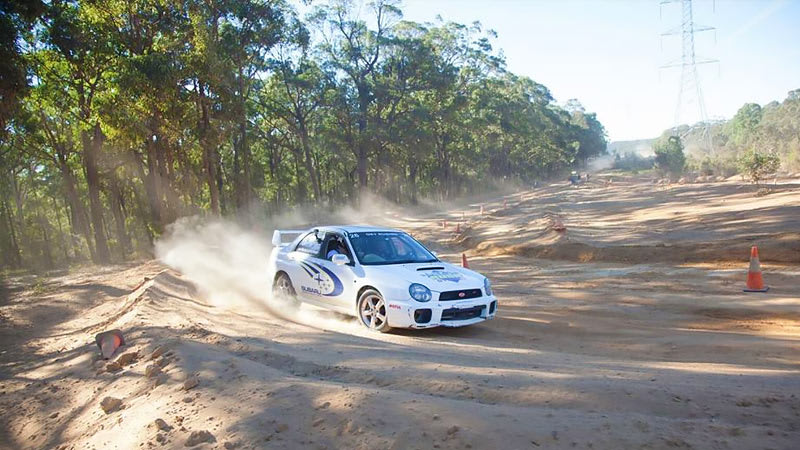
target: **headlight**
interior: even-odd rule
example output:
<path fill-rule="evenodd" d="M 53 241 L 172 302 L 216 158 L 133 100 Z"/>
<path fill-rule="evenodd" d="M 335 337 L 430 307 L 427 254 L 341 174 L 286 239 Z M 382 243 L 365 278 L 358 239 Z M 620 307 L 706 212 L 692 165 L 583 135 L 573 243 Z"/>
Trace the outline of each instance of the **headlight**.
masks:
<path fill-rule="evenodd" d="M 425 286 L 417 283 L 412 283 L 409 288 L 409 293 L 412 298 L 417 301 L 422 302 L 429 302 L 432 298 L 432 294 L 430 290 Z"/>
<path fill-rule="evenodd" d="M 488 278 L 485 278 L 484 281 L 484 287 L 485 295 L 487 296 L 491 296 L 492 294 L 491 284 Z"/>

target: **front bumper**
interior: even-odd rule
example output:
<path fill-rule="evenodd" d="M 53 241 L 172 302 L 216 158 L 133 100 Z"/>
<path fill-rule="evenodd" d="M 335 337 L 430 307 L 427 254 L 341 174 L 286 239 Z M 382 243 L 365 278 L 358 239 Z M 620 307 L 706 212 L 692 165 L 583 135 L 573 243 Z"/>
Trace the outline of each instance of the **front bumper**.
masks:
<path fill-rule="evenodd" d="M 433 301 L 426 303 L 412 301 L 387 301 L 387 315 L 389 326 L 396 328 L 429 328 L 441 326 L 448 327 L 458 327 L 470 325 L 494 318 L 497 312 L 498 303 L 495 296 L 485 296 L 477 298 L 457 301 Z"/>

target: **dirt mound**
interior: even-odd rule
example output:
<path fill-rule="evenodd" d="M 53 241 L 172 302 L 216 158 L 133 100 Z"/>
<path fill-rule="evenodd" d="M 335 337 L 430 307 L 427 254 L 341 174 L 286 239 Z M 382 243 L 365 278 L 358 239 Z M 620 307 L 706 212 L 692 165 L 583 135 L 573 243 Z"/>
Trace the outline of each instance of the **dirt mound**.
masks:
<path fill-rule="evenodd" d="M 659 186 L 627 180 L 605 186 L 593 186 L 575 189 L 554 185 L 492 203 L 485 214 L 471 214 L 460 222 L 461 233 L 450 234 L 449 241 L 463 250 L 471 250 L 480 255 L 493 256 L 507 255 L 586 262 L 591 261 L 616 262 L 633 264 L 659 262 L 671 263 L 736 262 L 747 261 L 751 245 L 759 246 L 762 262 L 800 263 L 800 187 L 790 184 L 778 186 L 769 196 L 756 196 L 755 187 L 730 182 L 710 185 L 677 185 Z M 440 239 L 442 232 L 425 235 L 430 240 Z"/>
<path fill-rule="evenodd" d="M 468 237 L 461 241 L 467 246 L 473 246 L 478 254 L 489 256 L 523 256 L 527 257 L 582 262 L 598 261 L 643 264 L 655 262 L 676 263 L 715 262 L 745 262 L 749 261 L 750 247 L 756 244 L 759 248 L 761 262 L 800 263 L 800 233 L 790 233 L 745 241 L 721 241 L 703 244 L 687 245 L 658 244 L 649 246 L 641 245 L 626 245 L 598 247 L 584 243 L 571 241 L 565 236 L 551 232 L 542 232 L 554 243 L 541 243 L 542 239 L 537 239 L 536 243 L 505 246 L 491 242 L 477 243 L 477 239 Z"/>

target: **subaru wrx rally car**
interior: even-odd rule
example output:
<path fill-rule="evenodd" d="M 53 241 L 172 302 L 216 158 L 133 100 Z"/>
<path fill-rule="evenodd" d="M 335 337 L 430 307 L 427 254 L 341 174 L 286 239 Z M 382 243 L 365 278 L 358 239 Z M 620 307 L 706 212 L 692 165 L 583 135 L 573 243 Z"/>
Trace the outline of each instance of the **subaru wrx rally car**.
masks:
<path fill-rule="evenodd" d="M 386 332 L 394 328 L 427 328 L 439 326 L 456 327 L 474 324 L 494 317 L 497 310 L 497 299 L 493 294 L 489 280 L 479 273 L 441 261 L 430 251 L 408 234 L 399 230 L 360 226 L 328 226 L 302 231 L 275 230 L 272 241 L 275 247 L 270 257 L 270 276 L 272 292 L 278 297 L 300 303 L 304 302 L 343 313 L 356 316 L 363 325 L 372 330 Z M 287 245 L 282 242 L 286 235 L 298 235 L 293 241 Z"/>

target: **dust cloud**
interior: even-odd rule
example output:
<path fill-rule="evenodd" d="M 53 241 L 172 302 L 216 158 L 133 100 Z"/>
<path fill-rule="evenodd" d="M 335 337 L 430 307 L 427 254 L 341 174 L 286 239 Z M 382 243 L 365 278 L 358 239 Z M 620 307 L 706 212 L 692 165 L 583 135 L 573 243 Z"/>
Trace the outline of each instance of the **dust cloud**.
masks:
<path fill-rule="evenodd" d="M 587 165 L 588 170 L 592 172 L 597 172 L 608 169 L 612 168 L 614 165 L 614 155 L 606 155 L 601 157 L 595 158 L 590 160 Z"/>
<path fill-rule="evenodd" d="M 358 326 L 353 320 L 343 316 L 306 307 L 297 307 L 283 299 L 273 297 L 270 287 L 270 255 L 273 250 L 271 239 L 272 232 L 249 230 L 228 220 L 193 217 L 182 219 L 171 225 L 163 238 L 156 242 L 155 251 L 159 260 L 171 268 L 179 272 L 196 286 L 202 299 L 214 306 L 243 314 L 258 312 L 266 313 L 272 316 L 321 329 L 332 329 L 348 332 Z"/>

